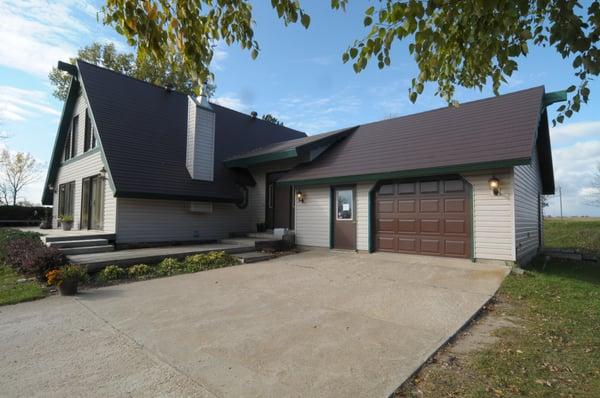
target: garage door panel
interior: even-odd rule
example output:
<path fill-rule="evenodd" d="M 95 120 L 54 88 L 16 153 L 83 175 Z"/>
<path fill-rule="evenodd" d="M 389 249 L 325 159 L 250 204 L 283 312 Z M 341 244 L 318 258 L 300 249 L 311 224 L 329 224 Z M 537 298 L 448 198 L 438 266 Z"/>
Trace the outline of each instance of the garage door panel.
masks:
<path fill-rule="evenodd" d="M 395 201 L 392 199 L 388 200 L 379 200 L 377 203 L 377 211 L 380 213 L 394 213 L 394 205 Z"/>
<path fill-rule="evenodd" d="M 417 253 L 418 249 L 417 247 L 418 243 L 417 239 L 414 237 L 399 237 L 397 241 L 398 245 L 396 250 L 401 251 L 407 253 Z"/>
<path fill-rule="evenodd" d="M 469 257 L 471 252 L 470 220 L 467 183 L 460 179 L 442 179 L 437 180 L 415 181 L 400 182 L 382 185 L 376 196 L 376 241 L 378 250 L 407 253 L 460 257 Z"/>
<path fill-rule="evenodd" d="M 397 203 L 397 209 L 398 213 L 415 213 L 416 211 L 416 200 L 412 199 L 414 200 L 398 200 Z"/>
<path fill-rule="evenodd" d="M 447 213 L 465 213 L 466 209 L 466 202 L 464 198 L 448 198 L 444 199 L 444 211 Z"/>
<path fill-rule="evenodd" d="M 396 252 L 397 250 L 396 245 L 395 247 L 396 238 L 392 236 L 379 236 L 377 242 L 377 248 L 379 251 L 383 251 Z"/>
<path fill-rule="evenodd" d="M 448 219 L 444 220 L 444 230 L 445 234 L 455 234 L 466 235 L 467 231 L 466 227 L 466 223 L 464 220 L 460 219 L 460 220 L 459 220 Z"/>
<path fill-rule="evenodd" d="M 415 219 L 398 219 L 397 222 L 397 232 L 400 233 L 417 233 L 417 220 Z"/>
<path fill-rule="evenodd" d="M 444 250 L 446 255 L 460 256 L 462 257 L 468 255 L 467 250 L 467 242 L 463 240 L 446 240 Z"/>
<path fill-rule="evenodd" d="M 442 233 L 441 226 L 441 220 L 437 219 L 421 219 L 420 222 L 420 233 L 423 234 L 440 234 Z"/>
<path fill-rule="evenodd" d="M 421 199 L 420 202 L 420 212 L 423 213 L 436 213 L 440 211 L 440 200 L 438 199 Z"/>
<path fill-rule="evenodd" d="M 396 232 L 396 228 L 397 220 L 392 218 L 382 218 L 377 220 L 377 225 L 378 231 L 382 232 L 383 233 L 392 233 L 392 234 Z"/>
<path fill-rule="evenodd" d="M 422 238 L 421 240 L 420 238 L 420 249 L 421 253 L 425 254 L 440 255 L 442 254 L 441 249 L 441 240 L 437 239 L 426 239 Z"/>

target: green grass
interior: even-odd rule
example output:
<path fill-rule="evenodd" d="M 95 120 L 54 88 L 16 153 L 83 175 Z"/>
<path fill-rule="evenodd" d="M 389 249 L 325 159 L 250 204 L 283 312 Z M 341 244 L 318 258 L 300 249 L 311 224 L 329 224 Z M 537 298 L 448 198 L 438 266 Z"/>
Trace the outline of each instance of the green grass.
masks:
<path fill-rule="evenodd" d="M 18 283 L 17 280 L 21 278 L 21 276 L 8 267 L 0 264 L 0 305 L 14 304 L 16 303 L 38 299 L 46 296 L 46 290 L 37 282 L 30 281 L 22 283 Z"/>
<path fill-rule="evenodd" d="M 482 350 L 460 355 L 454 364 L 450 366 L 439 363 L 430 364 L 399 392 L 398 396 L 453 397 L 600 397 L 600 263 L 593 263 L 553 260 L 544 267 L 542 260 L 536 260 L 525 275 L 509 275 L 501 286 L 497 299 L 499 306 L 488 315 L 492 317 L 506 316 L 516 319 L 517 327 L 501 328 L 494 333 L 499 339 Z M 578 248 L 585 251 L 598 253 L 595 243 L 580 236 L 596 236 L 600 231 L 600 220 L 547 220 L 545 224 L 545 241 L 548 246 Z"/>
<path fill-rule="evenodd" d="M 544 243 L 546 247 L 553 248 L 572 248 L 587 251 L 600 251 L 600 219 L 596 218 L 589 218 L 591 219 L 582 218 L 566 219 L 562 220 L 553 218 L 554 219 L 546 219 L 544 223 Z"/>

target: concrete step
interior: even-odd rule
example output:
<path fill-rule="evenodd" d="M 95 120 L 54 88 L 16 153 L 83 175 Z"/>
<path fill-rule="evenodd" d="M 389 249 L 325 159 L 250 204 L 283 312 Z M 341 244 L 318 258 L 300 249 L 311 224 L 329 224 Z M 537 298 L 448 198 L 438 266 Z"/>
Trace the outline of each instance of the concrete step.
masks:
<path fill-rule="evenodd" d="M 222 239 L 220 242 L 224 244 L 238 245 L 246 247 L 252 247 L 252 251 L 255 251 L 254 247 L 256 239 L 250 238 L 231 238 L 227 239 Z"/>
<path fill-rule="evenodd" d="M 275 255 L 269 253 L 255 252 L 250 252 L 246 253 L 234 254 L 234 257 L 238 258 L 241 262 L 246 264 L 248 263 L 252 263 L 262 261 L 266 261 L 271 259 L 276 256 L 273 256 Z"/>
<path fill-rule="evenodd" d="M 71 234 L 60 234 L 54 235 L 42 236 L 42 240 L 47 243 L 51 242 L 64 241 L 86 240 L 95 239 L 105 239 L 109 241 L 114 241 L 116 237 L 116 234 L 112 233 L 85 234 L 78 235 L 76 230 Z"/>
<path fill-rule="evenodd" d="M 251 238 L 259 240 L 277 240 L 272 233 L 268 233 L 266 232 L 264 233 L 248 233 L 246 236 L 249 238 Z"/>
<path fill-rule="evenodd" d="M 48 247 L 63 248 L 90 247 L 91 246 L 103 246 L 108 245 L 108 239 L 86 239 L 84 240 L 70 240 L 47 242 Z"/>
<path fill-rule="evenodd" d="M 100 245 L 98 246 L 93 246 L 77 247 L 59 249 L 66 255 L 87 254 L 97 253 L 101 253 L 114 251 L 114 245 Z"/>

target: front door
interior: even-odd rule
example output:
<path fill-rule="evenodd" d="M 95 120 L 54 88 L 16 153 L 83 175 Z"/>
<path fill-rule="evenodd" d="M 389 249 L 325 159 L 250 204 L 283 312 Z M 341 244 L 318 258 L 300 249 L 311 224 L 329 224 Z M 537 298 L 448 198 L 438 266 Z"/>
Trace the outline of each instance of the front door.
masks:
<path fill-rule="evenodd" d="M 337 187 L 333 189 L 333 207 L 332 211 L 333 221 L 333 248 L 338 249 L 356 250 L 356 225 L 355 202 L 355 191 L 354 187 Z"/>
<path fill-rule="evenodd" d="M 81 229 L 103 229 L 103 213 L 104 179 L 100 176 L 91 176 L 93 177 L 84 178 L 82 182 L 82 196 L 81 219 Z"/>
<path fill-rule="evenodd" d="M 266 197 L 266 204 L 265 221 L 268 229 L 281 228 L 293 229 L 293 208 L 292 204 L 293 196 L 293 191 L 291 186 L 278 184 L 275 182 L 286 172 L 278 172 L 276 173 L 271 173 L 267 175 Z"/>

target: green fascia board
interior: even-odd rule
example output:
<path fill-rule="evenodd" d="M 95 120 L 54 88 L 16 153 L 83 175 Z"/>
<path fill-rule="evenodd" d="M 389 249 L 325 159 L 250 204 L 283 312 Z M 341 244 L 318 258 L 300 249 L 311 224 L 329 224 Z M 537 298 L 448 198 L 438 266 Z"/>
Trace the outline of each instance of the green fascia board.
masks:
<path fill-rule="evenodd" d="M 563 102 L 567 100 L 567 92 L 566 90 L 563 90 L 559 91 L 551 92 L 544 94 L 543 99 L 543 106 L 546 107 L 554 103 L 559 102 Z"/>
<path fill-rule="evenodd" d="M 71 115 L 74 109 L 80 84 L 75 78 L 72 78 L 70 84 L 66 101 L 65 101 L 53 147 L 49 169 L 46 177 L 45 184 L 43 189 L 42 204 L 47 205 L 53 205 L 52 191 L 48 188 L 50 183 L 55 180 L 61 163 L 62 149 L 64 146 L 64 139 L 70 124 L 70 118 L 65 115 Z"/>
<path fill-rule="evenodd" d="M 252 156 L 244 158 L 236 159 L 229 160 L 224 162 L 225 166 L 230 167 L 246 167 L 258 164 L 272 161 L 292 158 L 296 158 L 298 154 L 295 148 L 284 150 L 276 152 Z"/>
<path fill-rule="evenodd" d="M 86 158 L 100 151 L 100 147 L 98 146 L 85 152 L 81 154 L 71 158 L 65 161 L 60 164 L 62 166 L 81 160 Z"/>
<path fill-rule="evenodd" d="M 309 185 L 330 184 L 351 183 L 356 182 L 371 181 L 428 176 L 459 173 L 491 169 L 506 168 L 521 165 L 530 164 L 532 158 L 528 158 L 497 161 L 460 165 L 419 169 L 368 174 L 343 176 L 328 177 L 312 179 L 298 180 L 278 181 L 278 184 L 287 185 Z"/>

